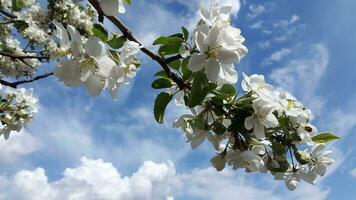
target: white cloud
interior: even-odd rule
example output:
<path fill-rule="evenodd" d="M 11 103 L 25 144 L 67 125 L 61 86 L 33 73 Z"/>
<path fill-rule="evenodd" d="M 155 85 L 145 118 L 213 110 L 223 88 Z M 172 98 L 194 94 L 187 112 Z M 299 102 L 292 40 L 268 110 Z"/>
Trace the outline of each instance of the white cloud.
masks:
<path fill-rule="evenodd" d="M 252 29 L 258 29 L 262 28 L 262 26 L 264 22 L 261 20 L 257 21 L 259 22 L 254 23 L 249 27 Z"/>
<path fill-rule="evenodd" d="M 260 15 L 266 11 L 266 7 L 265 6 L 260 4 L 256 5 L 257 4 L 251 4 L 249 7 L 249 11 L 250 11 L 247 16 L 249 18 L 255 18 Z"/>
<path fill-rule="evenodd" d="M 266 60 L 262 63 L 265 65 L 269 65 L 275 63 L 273 62 L 278 62 L 285 58 L 287 56 L 291 53 L 291 50 L 286 48 L 284 48 L 280 50 L 273 53 L 269 58 L 265 59 Z"/>
<path fill-rule="evenodd" d="M 62 178 L 56 181 L 49 181 L 44 169 L 38 168 L 32 171 L 24 170 L 18 172 L 12 177 L 0 177 L 0 199 L 39 200 L 46 199 L 50 200 L 63 199 L 73 199 L 77 200 L 92 199 L 139 200 L 143 199 L 148 200 L 152 199 L 156 200 L 173 199 L 176 197 L 186 199 L 206 199 L 214 200 L 227 199 L 236 196 L 242 199 L 256 200 L 260 199 L 269 200 L 279 200 L 286 199 L 285 195 L 273 184 L 265 182 L 258 184 L 247 181 L 244 175 L 239 174 L 230 170 L 226 170 L 219 172 L 212 168 L 202 169 L 196 169 L 187 173 L 177 173 L 174 165 L 170 162 L 158 164 L 151 161 L 146 162 L 134 173 L 130 176 L 123 177 L 117 169 L 110 163 L 105 162 L 99 159 L 94 160 L 83 157 L 78 167 L 65 169 Z M 306 199 L 321 200 L 326 198 L 328 194 L 328 190 L 324 190 L 312 186 L 306 187 L 302 186 L 292 193 L 288 192 L 288 200 Z"/>
<path fill-rule="evenodd" d="M 128 200 L 141 199 L 154 200 L 165 199 L 171 196 L 173 189 L 179 189 L 181 183 L 176 176 L 175 168 L 171 162 L 158 164 L 148 161 L 143 164 L 136 173 L 129 177 L 122 177 L 115 167 L 110 163 L 106 163 L 101 160 L 93 160 L 82 157 L 80 166 L 73 168 L 66 168 L 63 174 L 63 178 L 57 181 L 49 182 L 44 169 L 38 168 L 32 171 L 23 170 L 19 172 L 11 179 L 2 178 L 0 183 L 1 199 L 14 199 L 39 200 L 46 199 L 50 200 L 71 199 L 82 200 L 93 199 L 103 199 L 108 200 L 113 199 L 118 200 L 123 199 Z"/>
<path fill-rule="evenodd" d="M 276 28 L 287 28 L 287 27 L 292 25 L 301 19 L 300 18 L 298 15 L 293 15 L 289 18 L 291 19 L 285 20 L 280 20 L 274 23 L 273 26 Z"/>
<path fill-rule="evenodd" d="M 316 44 L 302 53 L 303 58 L 297 59 L 292 60 L 283 67 L 273 70 L 270 76 L 271 79 L 284 89 L 291 92 L 305 102 L 307 106 L 311 108 L 318 113 L 320 110 L 324 102 L 317 94 L 316 96 L 316 90 L 319 85 L 319 82 L 323 76 L 327 68 L 329 61 L 329 53 L 327 47 L 321 44 Z"/>
<path fill-rule="evenodd" d="M 354 169 L 350 171 L 351 176 L 355 178 L 356 178 L 356 168 L 354 168 Z"/>
<path fill-rule="evenodd" d="M 263 42 L 259 42 L 258 45 L 261 49 L 265 49 L 270 47 L 271 45 L 270 41 L 261 41 Z"/>
<path fill-rule="evenodd" d="M 18 161 L 25 156 L 30 154 L 41 149 L 41 142 L 37 139 L 35 138 L 25 130 L 20 131 L 22 132 L 12 132 L 9 139 L 5 140 L 2 136 L 0 139 L 0 164 L 3 165 L 8 164 L 12 164 Z"/>

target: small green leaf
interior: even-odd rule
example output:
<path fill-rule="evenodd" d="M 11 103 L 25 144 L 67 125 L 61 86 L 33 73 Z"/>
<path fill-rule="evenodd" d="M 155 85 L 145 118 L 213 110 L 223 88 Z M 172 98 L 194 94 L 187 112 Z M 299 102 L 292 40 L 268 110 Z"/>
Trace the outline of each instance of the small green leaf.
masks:
<path fill-rule="evenodd" d="M 108 39 L 108 32 L 104 26 L 101 24 L 98 23 L 94 24 L 94 26 L 92 30 L 95 36 L 99 37 L 102 41 L 107 41 Z"/>
<path fill-rule="evenodd" d="M 167 93 L 163 92 L 157 96 L 157 97 L 154 104 L 154 116 L 157 122 L 161 124 L 164 122 L 164 114 L 167 106 L 172 99 L 173 96 Z"/>
<path fill-rule="evenodd" d="M 317 143 L 325 143 L 335 140 L 340 139 L 340 138 L 331 133 L 322 133 L 313 137 L 312 138 L 313 141 Z"/>
<path fill-rule="evenodd" d="M 167 73 L 163 70 L 161 70 L 157 72 L 153 75 L 156 76 L 164 78 L 168 78 Z"/>
<path fill-rule="evenodd" d="M 188 40 L 189 34 L 188 30 L 184 27 L 182 27 L 182 31 L 184 39 L 186 42 Z"/>
<path fill-rule="evenodd" d="M 272 149 L 275 155 L 279 156 L 283 156 L 285 154 L 286 148 L 284 145 L 278 142 L 272 142 Z"/>
<path fill-rule="evenodd" d="M 181 66 L 182 70 L 183 78 L 184 80 L 188 80 L 191 76 L 192 75 L 192 71 L 190 71 L 187 67 L 187 66 L 189 62 L 189 58 L 187 58 L 183 60 L 182 63 L 182 68 Z"/>
<path fill-rule="evenodd" d="M 180 45 L 178 44 L 165 44 L 160 47 L 158 53 L 159 51 L 159 54 L 163 56 L 166 55 L 178 54 L 179 52 Z"/>
<path fill-rule="evenodd" d="M 200 117 L 198 117 L 194 119 L 193 120 L 191 124 L 192 127 L 199 130 L 205 130 L 206 128 L 206 124 L 205 120 Z"/>
<path fill-rule="evenodd" d="M 221 92 L 223 94 L 228 95 L 226 96 L 231 97 L 235 95 L 236 94 L 236 90 L 235 86 L 228 84 L 224 84 L 220 90 L 219 92 Z"/>
<path fill-rule="evenodd" d="M 209 91 L 209 83 L 205 73 L 201 71 L 196 73 L 195 73 L 193 82 L 191 92 L 188 97 L 189 100 L 188 105 L 190 107 L 194 107 L 198 105 L 200 105 L 207 95 Z"/>
<path fill-rule="evenodd" d="M 155 89 L 170 88 L 172 85 L 171 81 L 166 79 L 167 78 L 162 78 L 155 80 L 152 84 L 151 86 Z"/>
<path fill-rule="evenodd" d="M 153 43 L 153 45 L 170 44 L 180 44 L 182 43 L 182 39 L 178 37 L 165 37 L 164 36 L 157 38 Z"/>
<path fill-rule="evenodd" d="M 175 60 L 169 63 L 168 65 L 174 69 L 179 70 L 181 65 L 181 61 L 178 59 L 176 60 Z"/>
<path fill-rule="evenodd" d="M 226 128 L 222 123 L 218 121 L 214 121 L 214 123 L 212 125 L 212 129 L 217 135 L 221 135 L 225 133 L 226 132 Z"/>
<path fill-rule="evenodd" d="M 12 0 L 12 10 L 16 12 L 22 11 L 21 10 L 24 5 L 24 1 L 22 0 Z"/>
<path fill-rule="evenodd" d="M 121 48 L 126 40 L 127 39 L 123 36 L 120 36 L 116 34 L 113 34 L 113 35 L 112 39 L 108 40 L 107 43 L 107 44 L 111 46 L 112 48 L 117 49 Z"/>
<path fill-rule="evenodd" d="M 130 0 L 123 0 L 124 3 L 130 5 L 131 5 L 132 1 Z"/>

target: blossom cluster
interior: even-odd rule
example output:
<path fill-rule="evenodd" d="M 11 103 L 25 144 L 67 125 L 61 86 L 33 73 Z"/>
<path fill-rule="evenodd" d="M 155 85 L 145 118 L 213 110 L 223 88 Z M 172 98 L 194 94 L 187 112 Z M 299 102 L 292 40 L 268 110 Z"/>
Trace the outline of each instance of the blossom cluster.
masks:
<path fill-rule="evenodd" d="M 129 78 L 135 77 L 136 68 L 135 55 L 139 52 L 141 47 L 138 43 L 130 41 L 123 42 L 123 47 L 117 51 L 110 51 L 104 42 L 99 38 L 95 36 L 88 38 L 82 36 L 76 28 L 68 24 L 66 30 L 63 25 L 57 22 L 54 22 L 57 30 L 57 35 L 60 40 L 60 47 L 62 52 L 68 52 L 67 56 L 60 60 L 54 72 L 54 75 L 67 86 L 72 87 L 84 84 L 86 88 L 92 96 L 99 96 L 104 89 L 108 88 L 113 98 L 116 99 L 118 87 L 122 84 L 128 83 Z"/>
<path fill-rule="evenodd" d="M 86 35 L 91 31 L 96 14 L 93 8 L 76 3 L 70 0 L 64 0 L 48 1 L 47 10 L 38 1 L 32 0 L 10 1 L 12 0 L 0 0 L 0 6 L 3 11 L 0 28 L 0 63 L 2 67 L 0 70 L 1 76 L 19 78 L 17 77 L 33 75 L 37 68 L 41 66 L 43 61 L 48 61 L 52 58 L 58 56 L 55 54 L 57 47 L 53 35 L 53 31 L 51 23 L 54 19 L 77 27 Z M 27 43 L 21 43 L 19 38 L 24 38 Z M 30 56 L 34 58 L 21 58 Z M 15 32 L 20 35 L 12 34 Z"/>
<path fill-rule="evenodd" d="M 1 123 L 0 124 L 0 135 L 3 135 L 5 139 L 8 139 L 11 131 L 15 131 L 19 132 L 23 127 L 31 122 L 34 114 L 38 112 L 38 102 L 37 98 L 33 97 L 32 89 L 28 89 L 22 88 L 18 89 L 6 88 L 7 89 L 0 88 L 1 91 L 0 96 L 1 100 L 0 105 L 0 114 L 1 112 L 0 119 Z"/>
<path fill-rule="evenodd" d="M 329 151 L 323 151 L 325 143 L 338 138 L 330 133 L 320 133 L 311 123 L 312 113 L 291 94 L 266 83 L 262 75 L 243 75 L 241 86 L 243 94 L 239 95 L 235 85 L 238 81 L 238 73 L 235 68 L 249 51 L 244 44 L 245 39 L 238 28 L 232 26 L 230 16 L 232 5 L 220 5 L 219 1 L 214 2 L 209 8 L 202 7 L 199 13 L 201 18 L 190 36 L 188 30 L 182 26 L 182 32 L 165 37 L 158 37 L 152 45 L 159 45 L 158 55 L 141 46 L 115 15 L 126 12 L 124 4 L 131 4 L 131 0 L 103 0 L 97 1 L 69 0 L 47 0 L 47 8 L 35 0 L 0 0 L 0 77 L 12 80 L 19 78 L 33 78 L 39 67 L 45 62 L 55 61 L 54 76 L 67 87 L 77 87 L 83 85 L 92 96 L 99 96 L 104 90 L 108 90 L 114 100 L 120 87 L 134 77 L 140 64 L 136 56 L 141 50 L 158 63 L 163 69 L 154 74 L 158 79 L 151 84 L 153 88 L 166 90 L 158 95 L 154 104 L 154 116 L 159 123 L 163 123 L 165 110 L 170 101 L 174 99 L 177 105 L 189 108 L 191 113 L 180 117 L 172 126 L 182 129 L 194 150 L 207 139 L 219 153 L 211 159 L 212 165 L 219 171 L 223 170 L 227 164 L 234 169 L 244 169 L 248 172 L 269 172 L 278 180 L 284 180 L 288 189 L 292 190 L 296 188 L 301 180 L 314 184 L 317 178 L 324 175 L 328 166 L 333 163 Z M 0 110 L 0 133 L 7 139 L 11 131 L 19 131 L 32 120 L 33 114 L 37 112 L 37 99 L 32 96 L 32 90 L 7 88 L 1 95 Z M 105 17 L 114 23 L 124 33 L 109 33 L 102 22 Z"/>
<path fill-rule="evenodd" d="M 188 141 L 194 150 L 207 139 L 219 153 L 211 159 L 212 165 L 219 171 L 224 169 L 227 164 L 234 169 L 243 169 L 247 172 L 270 172 L 278 180 L 284 180 L 288 189 L 294 190 L 301 180 L 314 184 L 319 176 L 323 176 L 326 172 L 326 168 L 334 162 L 330 157 L 332 151 L 322 151 L 325 147 L 325 143 L 338 138 L 330 133 L 319 134 L 315 126 L 311 125 L 312 113 L 305 106 L 289 93 L 280 89 L 276 89 L 265 82 L 263 75 L 256 75 L 248 76 L 244 73 L 241 85 L 244 94 L 239 97 L 233 84 L 237 82 L 237 73 L 234 67 L 247 52 L 247 48 L 243 45 L 244 39 L 240 34 L 240 30 L 231 26 L 229 20 L 230 6 L 221 6 L 215 2 L 210 9 L 202 8 L 200 12 L 201 19 L 193 33 L 193 44 L 185 47 L 190 55 L 187 67 L 193 72 L 192 78 L 186 80 L 192 82 L 192 93 L 185 90 L 177 92 L 169 92 L 180 104 L 189 107 L 192 114 L 184 115 L 174 122 L 173 127 L 182 129 L 185 133 Z M 198 94 L 193 92 L 195 89 L 205 93 L 198 103 L 192 103 Z M 198 87 L 207 89 L 196 89 L 195 84 L 198 76 L 201 81 L 205 75 L 208 80 L 202 81 Z M 189 46 L 194 46 L 190 50 Z"/>
<path fill-rule="evenodd" d="M 229 5 L 225 6 L 220 6 L 218 2 L 215 2 L 210 9 L 202 8 L 200 11 L 201 20 L 193 32 L 193 42 L 196 47 L 196 51 L 192 55 L 189 62 L 188 69 L 194 72 L 200 71 L 204 68 L 206 71 L 208 79 L 213 82 L 222 83 L 237 83 L 237 73 L 234 68 L 234 64 L 238 64 L 243 57 L 247 54 L 248 50 L 243 44 L 245 39 L 241 35 L 241 30 L 230 25 L 229 13 L 231 12 L 232 6 Z"/>

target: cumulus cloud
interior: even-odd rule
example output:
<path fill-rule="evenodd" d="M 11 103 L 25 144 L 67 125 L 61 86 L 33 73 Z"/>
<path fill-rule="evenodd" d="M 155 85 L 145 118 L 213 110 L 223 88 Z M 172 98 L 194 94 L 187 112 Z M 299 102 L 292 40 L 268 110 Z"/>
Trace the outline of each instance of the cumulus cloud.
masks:
<path fill-rule="evenodd" d="M 101 160 L 93 160 L 83 157 L 79 166 L 75 168 L 69 168 L 65 169 L 63 176 L 60 180 L 51 182 L 46 175 L 44 169 L 38 168 L 32 171 L 23 170 L 18 172 L 15 176 L 10 179 L 2 178 L 0 183 L 2 194 L 1 199 L 14 199 L 39 200 L 46 199 L 50 200 L 73 199 L 80 200 L 95 199 L 118 200 L 123 199 L 127 200 L 142 199 L 152 200 L 163 199 L 168 199 L 174 190 L 181 185 L 180 180 L 176 177 L 176 173 L 172 163 L 166 163 L 158 164 L 148 161 L 143 164 L 136 173 L 129 177 L 122 177 L 115 167 L 110 163 L 106 163 Z"/>
<path fill-rule="evenodd" d="M 34 137 L 29 133 L 25 130 L 20 131 L 22 132 L 13 132 L 8 140 L 5 140 L 2 136 L 0 139 L 0 165 L 11 164 L 12 164 L 18 161 L 25 156 L 37 151 L 41 149 L 41 141 Z"/>
<path fill-rule="evenodd" d="M 269 183 L 259 187 L 255 184 L 246 181 L 243 175 L 237 176 L 234 172 L 227 170 L 218 173 L 214 168 L 200 169 L 196 169 L 187 173 L 177 173 L 174 165 L 170 162 L 158 164 L 151 161 L 146 162 L 134 173 L 130 176 L 122 176 L 118 170 L 111 164 L 99 159 L 95 160 L 83 157 L 79 166 L 65 169 L 62 179 L 54 181 L 49 181 L 44 169 L 40 168 L 31 171 L 25 170 L 19 171 L 12 177 L 0 177 L 0 199 L 36 200 L 49 199 L 47 200 L 68 199 L 83 200 L 92 199 L 139 200 L 143 199 L 148 200 L 173 200 L 174 198 L 191 199 L 204 199 L 217 200 L 229 198 L 237 196 L 242 199 L 256 200 L 260 199 L 269 200 L 281 200 L 287 198 Z M 305 199 L 322 200 L 327 197 L 329 191 L 314 187 L 303 187 L 290 194 L 289 192 L 288 199 Z"/>

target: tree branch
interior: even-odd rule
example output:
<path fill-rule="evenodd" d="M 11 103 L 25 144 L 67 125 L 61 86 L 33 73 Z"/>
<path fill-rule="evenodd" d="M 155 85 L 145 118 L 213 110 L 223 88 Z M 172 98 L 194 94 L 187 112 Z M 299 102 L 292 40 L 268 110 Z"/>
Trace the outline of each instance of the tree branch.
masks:
<path fill-rule="evenodd" d="M 0 9 L 0 13 L 1 13 L 6 16 L 13 19 L 14 19 L 18 17 L 2 9 Z"/>
<path fill-rule="evenodd" d="M 10 82 L 3 80 L 0 79 L 0 84 L 3 85 L 8 86 L 13 88 L 17 88 L 17 86 L 22 84 L 27 83 L 33 82 L 37 80 L 43 79 L 53 75 L 53 72 L 49 72 L 51 73 L 46 73 L 35 77 L 31 79 L 18 81 L 14 82 Z"/>
<path fill-rule="evenodd" d="M 34 56 L 26 55 L 25 56 L 15 55 L 3 52 L 0 52 L 1 57 L 2 56 L 5 56 L 10 58 L 14 60 L 18 59 L 16 60 L 31 59 L 36 59 L 40 61 L 44 60 L 48 60 L 50 58 L 46 56 L 36 56 L 38 55 Z"/>
<path fill-rule="evenodd" d="M 169 62 L 160 56 L 156 54 L 144 46 L 142 49 L 141 47 L 141 51 L 161 65 L 161 66 L 169 77 L 177 84 L 180 89 L 191 88 L 189 87 L 191 86 L 184 82 L 184 80 L 178 76 L 178 75 L 171 71 L 168 65 L 168 63 L 173 61 L 174 60 L 170 60 Z M 96 9 L 99 15 L 103 15 L 104 16 L 112 22 L 122 33 L 128 40 L 133 41 L 143 46 L 142 43 L 137 40 L 132 34 L 129 30 L 121 21 L 121 20 L 116 17 L 112 16 L 107 16 L 102 10 L 98 1 L 96 0 L 89 0 L 90 4 Z M 174 58 L 177 59 L 179 58 Z"/>

